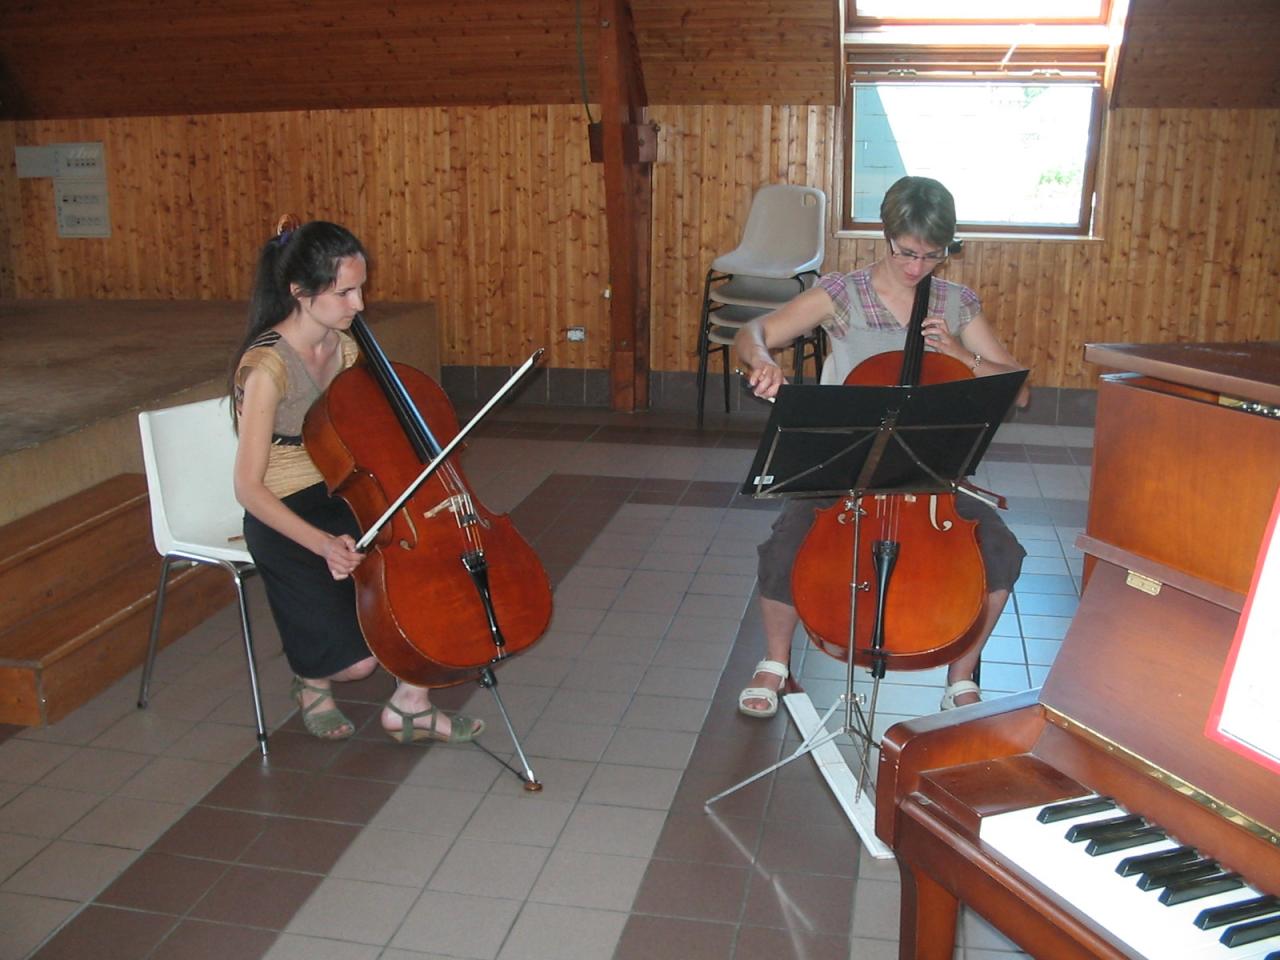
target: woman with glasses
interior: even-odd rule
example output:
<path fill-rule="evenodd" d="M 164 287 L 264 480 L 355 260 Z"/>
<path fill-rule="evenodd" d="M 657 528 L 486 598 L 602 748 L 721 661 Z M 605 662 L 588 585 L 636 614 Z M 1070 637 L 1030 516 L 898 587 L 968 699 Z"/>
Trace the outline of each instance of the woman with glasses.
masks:
<path fill-rule="evenodd" d="M 841 384 L 857 365 L 875 354 L 903 349 L 917 285 L 944 263 L 955 240 L 956 217 L 953 196 L 940 182 L 929 178 L 906 176 L 895 183 L 884 196 L 880 212 L 889 254 L 866 268 L 821 276 L 814 286 L 777 310 L 741 328 L 733 345 L 756 396 L 773 398 L 786 379 L 771 352 L 822 326 L 831 343 L 821 376 L 822 384 Z M 739 710 L 752 717 L 771 717 L 777 712 L 778 692 L 787 681 L 790 646 L 799 619 L 791 597 L 790 579 L 792 563 L 812 523 L 815 509 L 835 501 L 789 500 L 766 541 L 759 546 L 758 574 L 766 649 L 750 685 L 739 696 Z M 962 517 L 976 521 L 989 594 L 972 632 L 972 647 L 949 667 L 941 709 L 977 702 L 981 693 L 973 678 L 985 643 L 997 621 L 1019 572 L 1025 552 L 995 511 L 973 498 L 957 497 L 956 510 Z M 961 284 L 934 277 L 923 327 L 926 348 L 956 358 L 979 376 L 1025 369 L 1001 345 L 982 313 L 979 296 Z M 1016 401 L 1025 407 L 1030 392 L 1025 384 Z"/>

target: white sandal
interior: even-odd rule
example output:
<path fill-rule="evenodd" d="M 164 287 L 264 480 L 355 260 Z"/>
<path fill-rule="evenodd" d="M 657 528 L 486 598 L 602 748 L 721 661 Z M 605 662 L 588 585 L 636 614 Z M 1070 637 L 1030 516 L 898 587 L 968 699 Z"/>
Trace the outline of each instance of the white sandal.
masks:
<path fill-rule="evenodd" d="M 748 716 L 762 718 L 771 718 L 778 712 L 778 691 L 765 687 L 747 687 L 741 691 L 738 700 L 739 711 Z M 789 674 L 788 666 L 775 660 L 763 659 L 756 665 L 753 675 L 763 673 L 778 677 L 782 681 L 780 688 L 784 686 Z M 747 700 L 764 700 L 767 704 L 765 708 L 747 706 Z"/>
<path fill-rule="evenodd" d="M 964 679 L 948 684 L 945 689 L 940 704 L 940 710 L 945 711 L 968 705 L 960 705 L 955 702 L 957 697 L 965 694 L 972 693 L 980 695 L 981 691 L 977 683 L 970 679 Z"/>

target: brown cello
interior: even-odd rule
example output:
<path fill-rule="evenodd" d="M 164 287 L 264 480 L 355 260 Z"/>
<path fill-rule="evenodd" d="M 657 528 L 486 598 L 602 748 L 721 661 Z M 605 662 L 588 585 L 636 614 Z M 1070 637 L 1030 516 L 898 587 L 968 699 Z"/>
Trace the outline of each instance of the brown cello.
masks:
<path fill-rule="evenodd" d="M 980 614 L 986 595 L 985 569 L 977 541 L 976 523 L 956 514 L 954 494 L 895 494 L 845 498 L 829 508 L 815 510 L 815 518 L 792 567 L 792 590 L 796 609 L 811 639 L 820 650 L 845 661 L 849 656 L 851 618 L 856 604 L 853 661 L 882 678 L 886 669 L 924 669 L 950 662 L 963 654 L 967 635 Z M 927 312 L 931 285 L 928 275 L 917 286 L 904 349 L 878 354 L 860 363 L 844 381 L 845 385 L 914 385 L 944 382 L 973 376 L 967 365 L 943 354 L 924 351 L 923 324 Z M 857 560 L 858 582 L 853 588 L 855 513 L 862 510 Z"/>
<path fill-rule="evenodd" d="M 447 458 L 386 522 L 369 545 L 367 558 L 354 571 L 359 622 L 370 650 L 389 672 L 408 683 L 428 687 L 450 686 L 474 678 L 489 686 L 492 666 L 527 649 L 544 634 L 553 609 L 550 584 L 536 554 L 505 515 L 491 514 L 471 491 L 459 467 Z M 307 413 L 303 431 L 306 447 L 332 493 L 345 499 L 363 530 L 370 530 L 402 492 L 407 490 L 460 429 L 452 406 L 440 386 L 420 370 L 390 362 L 359 314 L 350 328 L 365 360 L 340 373 Z"/>

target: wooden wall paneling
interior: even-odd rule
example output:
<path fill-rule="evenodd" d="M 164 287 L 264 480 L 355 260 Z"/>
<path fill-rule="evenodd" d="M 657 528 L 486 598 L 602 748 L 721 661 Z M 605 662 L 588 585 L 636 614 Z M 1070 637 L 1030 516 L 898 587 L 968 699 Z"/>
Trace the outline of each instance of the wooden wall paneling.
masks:
<path fill-rule="evenodd" d="M 1275 244 L 1280 225 L 1280 191 L 1273 186 L 1278 178 L 1273 168 L 1274 158 L 1280 155 L 1280 111 L 1251 112 L 1250 117 L 1255 129 L 1252 147 L 1254 169 L 1251 173 L 1251 183 L 1255 184 L 1254 201 L 1250 206 L 1250 221 L 1246 242 L 1248 252 L 1241 270 L 1241 281 L 1244 289 L 1260 292 L 1246 299 L 1240 319 L 1250 339 L 1280 339 L 1280 270 L 1280 262 L 1277 258 Z"/>
<path fill-rule="evenodd" d="M 0 166 L 0 197 L 6 198 L 0 284 L 16 297 L 246 297 L 257 252 L 283 210 L 347 222 L 368 244 L 375 261 L 369 300 L 434 300 L 443 327 L 443 362 L 515 364 L 526 350 L 547 342 L 553 365 L 602 369 L 607 363 L 607 272 L 600 174 L 587 160 L 584 110 L 576 104 L 308 112 L 6 123 L 0 125 L 0 146 L 100 140 L 106 145 L 114 236 L 106 240 L 58 239 L 49 180 L 17 180 L 11 162 Z M 1121 110 L 1109 116 L 1104 205 L 1096 241 L 972 240 L 944 274 L 975 286 L 1002 336 L 1042 386 L 1090 386 L 1096 373 L 1078 354 L 1089 341 L 1278 339 L 1280 286 L 1273 246 L 1280 194 L 1276 168 L 1278 110 Z M 702 276 L 711 260 L 736 244 L 754 189 L 784 179 L 832 188 L 833 107 L 705 104 L 651 108 L 661 132 L 654 182 L 652 366 L 656 370 L 694 370 Z M 880 256 L 881 240 L 833 237 L 825 267 L 849 269 Z M 568 345 L 562 331 L 573 324 L 587 328 L 586 344 Z"/>
<path fill-rule="evenodd" d="M 17 257 L 17 239 L 22 209 L 21 194 L 16 174 L 16 125 L 0 122 L 0 171 L 6 171 L 0 177 L 0 298 L 12 298 L 16 296 L 16 281 L 14 270 Z"/>

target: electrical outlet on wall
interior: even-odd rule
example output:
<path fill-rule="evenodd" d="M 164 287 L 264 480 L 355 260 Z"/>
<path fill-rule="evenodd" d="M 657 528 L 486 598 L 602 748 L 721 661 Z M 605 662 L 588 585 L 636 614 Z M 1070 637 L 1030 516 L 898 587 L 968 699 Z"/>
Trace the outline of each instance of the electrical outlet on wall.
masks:
<path fill-rule="evenodd" d="M 580 326 L 576 326 L 567 328 L 567 340 L 570 342 L 581 342 L 585 341 L 586 335 L 585 328 Z"/>

